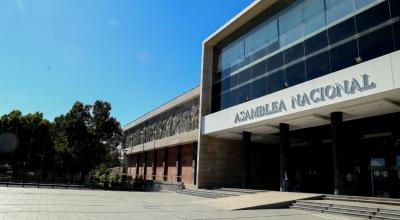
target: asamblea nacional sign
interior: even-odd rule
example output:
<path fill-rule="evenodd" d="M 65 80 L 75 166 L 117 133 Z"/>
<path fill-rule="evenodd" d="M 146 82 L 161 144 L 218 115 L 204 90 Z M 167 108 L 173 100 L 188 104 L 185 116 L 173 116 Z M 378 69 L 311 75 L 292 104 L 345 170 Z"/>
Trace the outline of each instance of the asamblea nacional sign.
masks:
<path fill-rule="evenodd" d="M 243 111 L 237 112 L 234 121 L 235 123 L 239 123 L 274 114 L 287 111 L 289 107 L 290 108 L 294 109 L 312 105 L 316 103 L 324 102 L 328 100 L 332 100 L 344 96 L 348 96 L 368 90 L 376 88 L 376 83 L 371 81 L 370 80 L 370 76 L 367 74 L 363 74 L 358 78 L 354 78 L 331 84 L 313 89 L 300 94 L 295 95 L 290 97 L 291 102 L 287 103 L 282 99 L 273 101 L 270 103 L 264 105 L 260 105 Z"/>

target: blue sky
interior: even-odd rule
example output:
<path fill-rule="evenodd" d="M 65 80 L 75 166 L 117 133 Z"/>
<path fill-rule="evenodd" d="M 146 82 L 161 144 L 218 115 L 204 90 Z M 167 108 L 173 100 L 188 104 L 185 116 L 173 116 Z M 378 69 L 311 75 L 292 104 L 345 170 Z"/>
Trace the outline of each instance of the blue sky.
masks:
<path fill-rule="evenodd" d="M 193 0 L 189 1 L 179 0 L 0 0 L 0 115 L 5 114 L 14 109 L 20 109 L 24 114 L 37 111 L 43 112 L 46 118 L 51 119 L 68 111 L 76 99 L 90 105 L 97 99 L 109 101 L 112 105 L 112 113 L 123 125 L 180 94 L 198 85 L 200 80 L 201 58 L 201 43 L 209 35 L 252 2 L 251 0 Z"/>

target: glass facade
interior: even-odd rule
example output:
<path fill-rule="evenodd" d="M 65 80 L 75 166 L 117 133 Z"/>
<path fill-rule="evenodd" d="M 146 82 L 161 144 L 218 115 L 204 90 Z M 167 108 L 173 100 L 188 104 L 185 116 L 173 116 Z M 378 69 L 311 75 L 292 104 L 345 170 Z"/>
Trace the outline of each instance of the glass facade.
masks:
<path fill-rule="evenodd" d="M 248 31 L 217 49 L 219 54 L 216 71 L 213 78 L 212 112 L 218 111 L 319 77 L 380 56 L 400 49 L 399 36 L 400 29 L 399 24 L 400 17 L 399 0 L 297 0 L 279 13 L 254 26 Z"/>

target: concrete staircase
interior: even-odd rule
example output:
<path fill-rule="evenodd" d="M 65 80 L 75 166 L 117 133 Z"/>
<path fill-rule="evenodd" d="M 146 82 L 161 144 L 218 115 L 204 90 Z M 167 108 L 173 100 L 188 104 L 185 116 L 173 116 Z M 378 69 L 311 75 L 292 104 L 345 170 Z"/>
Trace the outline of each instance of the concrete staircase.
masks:
<path fill-rule="evenodd" d="M 229 191 L 217 190 L 211 189 L 213 190 L 207 189 L 183 189 L 176 192 L 179 193 L 189 195 L 202 197 L 207 198 L 221 198 L 233 196 L 237 196 L 241 194 L 241 193 Z"/>
<path fill-rule="evenodd" d="M 325 199 L 323 200 L 298 200 L 289 207 L 291 208 L 301 210 L 333 214 L 346 215 L 368 219 L 396 220 L 400 220 L 400 206 L 375 204 L 371 202 L 349 201 L 339 200 Z"/>

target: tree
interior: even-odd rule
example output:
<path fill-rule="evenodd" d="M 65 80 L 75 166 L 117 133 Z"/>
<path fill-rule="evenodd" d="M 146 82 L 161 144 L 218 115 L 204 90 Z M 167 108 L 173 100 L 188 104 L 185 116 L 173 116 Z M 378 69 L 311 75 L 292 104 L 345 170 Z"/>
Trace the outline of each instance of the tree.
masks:
<path fill-rule="evenodd" d="M 52 139 L 55 145 L 55 149 L 59 155 L 59 158 L 63 158 L 63 164 L 59 164 L 64 168 L 64 174 L 81 174 L 81 181 L 85 180 L 89 172 L 100 164 L 109 159 L 108 157 L 115 151 L 116 147 L 121 140 L 122 134 L 119 122 L 114 118 L 110 116 L 111 106 L 108 102 L 100 101 L 96 101 L 93 106 L 84 104 L 80 102 L 76 102 L 68 113 L 55 118 L 52 128 Z"/>

